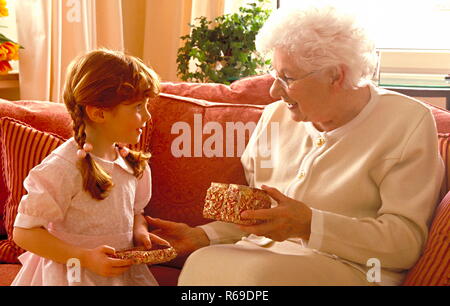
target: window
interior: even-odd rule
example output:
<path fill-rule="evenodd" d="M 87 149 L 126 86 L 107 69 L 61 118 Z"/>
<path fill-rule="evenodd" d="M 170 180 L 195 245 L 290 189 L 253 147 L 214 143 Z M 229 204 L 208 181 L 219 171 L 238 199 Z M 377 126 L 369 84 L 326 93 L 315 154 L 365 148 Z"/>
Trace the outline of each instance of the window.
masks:
<path fill-rule="evenodd" d="M 344 6 L 354 11 L 365 23 L 375 41 L 377 48 L 381 54 L 381 73 L 426 74 L 440 74 L 444 75 L 450 73 L 450 40 L 446 30 L 450 28 L 450 0 L 347 0 L 334 0 L 335 4 Z M 299 0 L 278 0 L 281 7 L 294 5 Z"/>

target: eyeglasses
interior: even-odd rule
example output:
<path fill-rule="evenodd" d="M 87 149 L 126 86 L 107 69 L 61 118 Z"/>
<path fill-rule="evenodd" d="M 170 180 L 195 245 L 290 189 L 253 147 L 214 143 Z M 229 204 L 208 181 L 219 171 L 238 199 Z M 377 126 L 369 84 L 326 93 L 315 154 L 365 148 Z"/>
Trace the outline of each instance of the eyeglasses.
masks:
<path fill-rule="evenodd" d="M 275 80 L 280 82 L 281 86 L 285 89 L 290 89 L 295 82 L 302 80 L 319 71 L 320 70 L 313 71 L 308 73 L 300 78 L 295 79 L 291 78 L 283 78 L 278 76 L 276 71 L 275 70 L 271 70 L 270 73 L 271 76 L 275 78 Z"/>

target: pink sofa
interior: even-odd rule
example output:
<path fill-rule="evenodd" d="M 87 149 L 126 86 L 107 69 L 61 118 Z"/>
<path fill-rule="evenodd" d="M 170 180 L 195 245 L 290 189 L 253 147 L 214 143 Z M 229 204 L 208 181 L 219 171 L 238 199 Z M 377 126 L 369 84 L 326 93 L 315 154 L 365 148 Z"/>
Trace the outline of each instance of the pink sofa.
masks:
<path fill-rule="evenodd" d="M 217 84 L 163 83 L 163 93 L 151 103 L 152 120 L 137 147 L 152 152 L 151 164 L 153 179 L 153 196 L 145 212 L 152 216 L 186 223 L 193 226 L 210 222 L 202 217 L 202 205 L 206 190 L 212 181 L 246 184 L 239 158 L 241 152 L 237 143 L 238 137 L 244 137 L 246 144 L 251 133 L 242 135 L 228 134 L 226 123 L 247 122 L 257 122 L 266 104 L 273 102 L 268 91 L 273 80 L 270 76 L 257 76 L 238 81 L 229 86 Z M 63 105 L 50 102 L 0 100 L 0 155 L 2 162 L 2 176 L 0 180 L 0 270 L 0 285 L 9 285 L 20 268 L 17 258 L 23 251 L 14 244 L 10 237 L 13 221 L 16 213 L 18 200 L 23 193 L 21 183 L 28 170 L 49 152 L 43 150 L 39 141 L 51 138 L 55 146 L 71 136 L 70 119 Z M 441 194 L 442 200 L 433 223 L 429 241 L 422 257 L 410 272 L 405 285 L 448 285 L 450 255 L 448 249 L 449 219 L 450 211 L 450 195 L 443 199 L 449 189 L 449 176 L 446 175 Z M 219 123 L 227 137 L 223 137 L 223 155 L 216 151 L 216 156 L 209 157 L 204 148 L 207 144 L 208 135 L 200 135 L 197 130 L 209 122 Z M 151 270 L 161 285 L 176 285 L 177 279 L 185 258 L 178 258 L 168 264 L 151 266 Z M 439 132 L 441 151 L 447 166 L 448 138 L 450 134 L 450 112 L 430 106 L 435 116 Z M 182 136 L 183 128 L 188 128 L 191 132 L 192 142 L 190 148 L 182 146 L 173 147 L 173 143 Z M 234 144 L 232 157 L 227 157 L 226 150 L 229 144 Z M 33 135 L 36 144 L 29 144 L 30 138 L 24 135 Z M 33 146 L 40 149 L 39 155 L 36 150 L 29 152 Z M 175 157 L 181 152 L 185 153 L 183 158 Z M 180 123 L 178 130 L 173 127 Z M 22 142 L 17 140 L 26 137 Z"/>

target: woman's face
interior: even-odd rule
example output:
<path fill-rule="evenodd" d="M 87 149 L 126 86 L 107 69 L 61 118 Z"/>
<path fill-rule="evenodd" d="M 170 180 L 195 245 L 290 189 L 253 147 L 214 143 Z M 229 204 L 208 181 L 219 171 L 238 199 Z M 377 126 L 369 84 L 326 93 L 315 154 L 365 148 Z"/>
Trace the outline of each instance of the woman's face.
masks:
<path fill-rule="evenodd" d="M 319 126 L 323 123 L 330 121 L 334 118 L 331 91 L 331 79 L 325 75 L 326 71 L 306 71 L 296 65 L 296 61 L 293 55 L 280 48 L 276 48 L 272 62 L 277 77 L 270 89 L 270 93 L 273 98 L 282 99 L 291 113 L 292 119 L 298 122 L 303 121 L 309 121 Z"/>

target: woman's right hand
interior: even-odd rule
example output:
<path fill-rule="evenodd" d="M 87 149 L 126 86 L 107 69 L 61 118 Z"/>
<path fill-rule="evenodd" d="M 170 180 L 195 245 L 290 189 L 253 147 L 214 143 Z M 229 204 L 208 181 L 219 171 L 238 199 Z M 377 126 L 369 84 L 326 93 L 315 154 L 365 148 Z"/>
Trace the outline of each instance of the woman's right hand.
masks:
<path fill-rule="evenodd" d="M 130 268 L 132 264 L 132 260 L 128 259 L 122 259 L 112 258 L 108 256 L 108 254 L 112 255 L 115 254 L 115 249 L 109 246 L 104 245 L 93 249 L 89 249 L 85 251 L 83 258 L 81 262 L 81 265 L 93 272 L 99 275 L 106 277 L 112 277 L 120 275 Z"/>
<path fill-rule="evenodd" d="M 151 232 L 153 233 L 169 242 L 175 249 L 179 257 L 183 257 L 187 256 L 196 250 L 202 247 L 208 246 L 210 242 L 204 231 L 200 228 L 187 226 L 187 224 L 174 222 L 151 217 L 149 216 L 144 216 L 150 226 L 157 229 Z"/>

